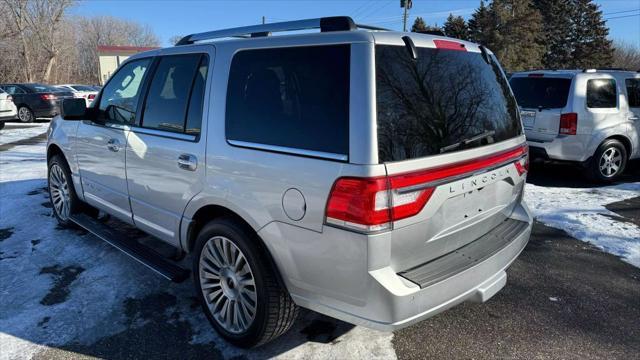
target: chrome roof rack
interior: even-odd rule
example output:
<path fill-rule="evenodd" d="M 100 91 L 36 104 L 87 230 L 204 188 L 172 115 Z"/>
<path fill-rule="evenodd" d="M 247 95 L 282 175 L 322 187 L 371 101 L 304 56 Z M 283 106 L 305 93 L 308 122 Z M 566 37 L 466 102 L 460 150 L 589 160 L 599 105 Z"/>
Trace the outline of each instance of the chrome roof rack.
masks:
<path fill-rule="evenodd" d="M 345 16 L 338 16 L 334 17 L 327 17 L 265 24 L 234 28 L 218 30 L 188 35 L 182 38 L 175 46 L 192 44 L 199 41 L 230 37 L 251 38 L 269 36 L 274 32 L 296 31 L 314 29 L 320 29 L 321 32 L 346 31 L 352 31 L 359 29 L 382 31 L 388 31 L 388 29 L 373 26 L 356 24 L 351 17 Z"/>

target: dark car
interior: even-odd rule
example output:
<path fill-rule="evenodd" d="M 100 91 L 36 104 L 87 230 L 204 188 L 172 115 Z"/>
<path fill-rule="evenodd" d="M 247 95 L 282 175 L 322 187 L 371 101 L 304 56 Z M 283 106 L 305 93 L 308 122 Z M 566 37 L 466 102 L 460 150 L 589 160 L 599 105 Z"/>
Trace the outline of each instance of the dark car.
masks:
<path fill-rule="evenodd" d="M 14 102 L 18 110 L 18 117 L 21 122 L 31 122 L 37 118 L 51 118 L 59 113 L 59 106 L 62 100 L 66 98 L 73 98 L 73 94 L 53 87 L 48 85 L 36 83 L 27 83 L 23 84 L 0 84 L 1 88 L 12 96 Z"/>

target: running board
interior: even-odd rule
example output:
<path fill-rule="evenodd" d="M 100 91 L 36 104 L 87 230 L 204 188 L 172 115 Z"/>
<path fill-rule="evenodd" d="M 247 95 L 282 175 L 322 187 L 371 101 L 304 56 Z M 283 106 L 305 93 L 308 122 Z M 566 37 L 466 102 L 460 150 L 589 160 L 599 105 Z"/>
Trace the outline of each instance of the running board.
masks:
<path fill-rule="evenodd" d="M 85 214 L 81 213 L 71 215 L 70 220 L 82 228 L 138 261 L 165 278 L 174 282 L 183 282 L 189 275 L 189 271 L 177 265 L 156 252 L 156 251 L 135 241 L 128 239 L 122 235 L 118 234 L 107 226 Z"/>

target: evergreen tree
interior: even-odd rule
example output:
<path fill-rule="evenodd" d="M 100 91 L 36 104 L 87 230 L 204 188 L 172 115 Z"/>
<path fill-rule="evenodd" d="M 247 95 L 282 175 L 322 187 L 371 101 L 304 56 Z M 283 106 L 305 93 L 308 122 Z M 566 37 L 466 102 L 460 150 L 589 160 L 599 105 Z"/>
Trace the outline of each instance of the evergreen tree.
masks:
<path fill-rule="evenodd" d="M 572 61 L 570 66 L 576 68 L 592 68 L 607 67 L 611 66 L 613 58 L 613 52 L 612 41 L 607 38 L 609 31 L 605 21 L 602 18 L 602 13 L 597 5 L 590 0 L 573 0 L 575 3 L 575 12 L 572 17 L 574 24 L 573 34 L 570 38 L 570 42 L 572 46 Z"/>
<path fill-rule="evenodd" d="M 449 14 L 448 18 L 444 24 L 443 30 L 447 36 L 456 38 L 464 40 L 469 40 L 469 30 L 465 21 L 461 16 L 453 16 L 453 14 Z"/>
<path fill-rule="evenodd" d="M 489 18 L 493 19 L 492 38 L 485 45 L 493 51 L 504 67 L 510 71 L 517 71 L 541 68 L 541 61 L 544 51 L 542 43 L 542 18 L 538 10 L 533 7 L 530 0 L 493 0 L 488 9 Z"/>
<path fill-rule="evenodd" d="M 561 69 L 566 67 L 571 63 L 572 57 L 572 47 L 570 43 L 573 31 L 573 23 L 572 16 L 575 12 L 575 0 L 534 0 L 534 6 L 538 9 L 542 16 L 543 22 L 543 34 L 545 49 L 542 60 L 543 67 L 553 69 Z"/>
<path fill-rule="evenodd" d="M 414 23 L 411 28 L 411 32 L 416 32 L 437 31 L 442 31 L 442 27 L 441 29 L 436 23 L 434 26 L 427 25 L 423 18 L 419 17 L 417 17 L 414 22 Z"/>
<path fill-rule="evenodd" d="M 427 27 L 426 23 L 423 19 L 422 17 L 417 17 L 414 22 L 411 28 L 411 32 L 425 31 Z"/>
<path fill-rule="evenodd" d="M 479 8 L 473 13 L 468 23 L 469 34 L 468 36 L 471 41 L 481 44 L 492 49 L 495 42 L 495 33 L 497 26 L 494 15 L 486 5 L 483 0 L 481 0 Z"/>

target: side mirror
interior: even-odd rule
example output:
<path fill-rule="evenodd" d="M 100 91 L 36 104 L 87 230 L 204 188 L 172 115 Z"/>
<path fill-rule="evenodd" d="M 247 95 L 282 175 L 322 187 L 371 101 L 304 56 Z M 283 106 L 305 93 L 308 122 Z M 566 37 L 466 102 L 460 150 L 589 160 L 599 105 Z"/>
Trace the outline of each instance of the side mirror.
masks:
<path fill-rule="evenodd" d="M 65 120 L 69 120 L 74 121 L 87 119 L 87 110 L 86 103 L 85 99 L 81 98 L 73 98 L 69 99 L 63 99 L 61 106 L 61 117 Z"/>

